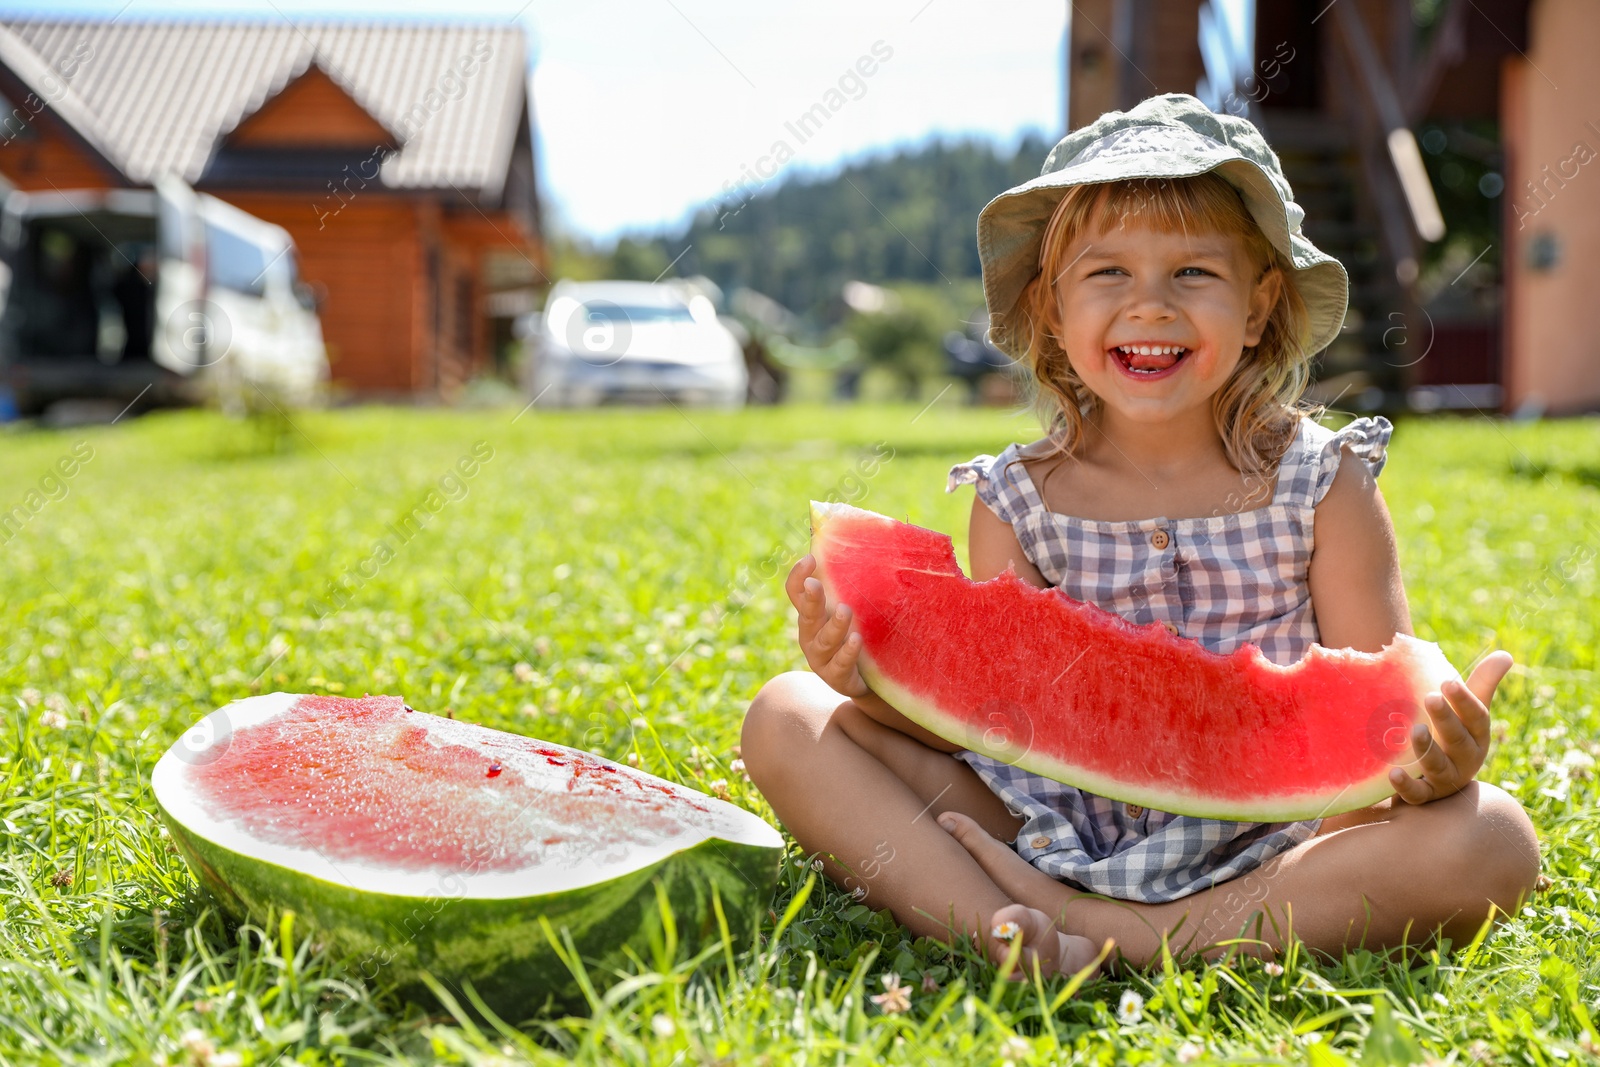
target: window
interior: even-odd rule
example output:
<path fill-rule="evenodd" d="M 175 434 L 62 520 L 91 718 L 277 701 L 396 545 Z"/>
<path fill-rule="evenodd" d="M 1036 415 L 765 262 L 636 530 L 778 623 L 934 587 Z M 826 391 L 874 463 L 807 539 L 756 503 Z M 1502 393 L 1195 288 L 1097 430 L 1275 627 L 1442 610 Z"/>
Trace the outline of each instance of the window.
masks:
<path fill-rule="evenodd" d="M 585 305 L 588 320 L 593 323 L 607 323 L 635 325 L 650 322 L 694 322 L 687 305 L 623 306 L 601 301 L 595 301 Z"/>
<path fill-rule="evenodd" d="M 208 221 L 205 226 L 208 277 L 213 285 L 241 293 L 259 296 L 265 292 L 265 274 L 269 264 L 268 257 L 260 246 L 233 232 Z"/>

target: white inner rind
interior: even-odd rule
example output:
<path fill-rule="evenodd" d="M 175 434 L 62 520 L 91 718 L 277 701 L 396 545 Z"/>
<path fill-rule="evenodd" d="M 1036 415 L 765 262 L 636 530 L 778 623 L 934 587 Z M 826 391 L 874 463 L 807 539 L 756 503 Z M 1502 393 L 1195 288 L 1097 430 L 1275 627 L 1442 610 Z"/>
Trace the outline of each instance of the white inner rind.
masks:
<path fill-rule="evenodd" d="M 1270 822 L 1319 818 L 1353 810 L 1378 802 L 1394 792 L 1387 775 L 1393 765 L 1383 762 L 1369 777 L 1337 789 L 1263 795 L 1258 798 L 1201 795 L 1110 778 L 1063 759 L 1035 751 L 984 745 L 981 732 L 885 675 L 864 648 L 858 660 L 858 668 L 874 692 L 909 719 L 952 743 L 1114 800 L 1138 803 L 1156 810 L 1217 819 Z M 1301 661 L 1287 665 L 1274 664 L 1255 648 L 1251 661 L 1253 668 L 1291 675 L 1306 661 L 1331 661 L 1334 667 L 1388 657 L 1398 659 L 1410 679 L 1420 722 L 1422 695 L 1439 689 L 1445 680 L 1460 680 L 1460 676 L 1436 644 L 1398 633 L 1379 655 L 1313 644 Z M 876 521 L 895 527 L 895 520 L 854 506 L 812 501 L 813 551 L 818 561 L 816 576 L 822 582 L 828 611 L 841 602 L 825 566 L 827 542 L 825 527 L 832 518 Z M 1421 777 L 1421 768 L 1415 760 L 1398 764 L 1414 777 Z M 1164 632 L 1151 634 L 1151 639 L 1168 639 Z"/>
<path fill-rule="evenodd" d="M 554 744 L 546 747 L 610 765 L 626 775 L 664 786 L 706 808 L 714 834 L 686 825 L 678 835 L 621 850 L 599 847 L 588 853 L 567 853 L 568 863 L 531 864 L 519 870 L 466 872 L 439 868 L 410 869 L 328 856 L 312 842 L 292 845 L 263 838 L 209 811 L 187 772 L 206 761 L 209 753 L 245 730 L 284 715 L 300 697 L 296 694 L 276 693 L 240 700 L 214 712 L 189 730 L 161 758 L 151 775 L 151 786 L 158 802 L 171 818 L 193 834 L 235 853 L 360 891 L 401 896 L 455 897 L 469 899 L 510 899 L 583 888 L 637 871 L 712 839 L 739 845 L 782 849 L 782 836 L 762 819 L 738 807 L 650 775 Z M 571 774 L 521 747 L 506 745 L 493 747 L 494 758 L 523 776 L 534 805 L 539 791 L 565 790 Z M 433 740 L 482 748 L 487 729 L 463 722 L 419 714 Z M 626 818 L 626 805 L 618 805 L 619 813 Z"/>

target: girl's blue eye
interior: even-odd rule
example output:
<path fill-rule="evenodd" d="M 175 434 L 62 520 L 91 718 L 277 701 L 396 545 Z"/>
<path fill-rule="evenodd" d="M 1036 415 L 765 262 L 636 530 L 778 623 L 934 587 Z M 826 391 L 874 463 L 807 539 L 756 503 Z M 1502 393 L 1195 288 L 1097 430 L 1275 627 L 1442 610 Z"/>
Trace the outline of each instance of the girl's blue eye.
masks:
<path fill-rule="evenodd" d="M 1196 271 L 1203 275 L 1209 275 L 1211 272 L 1199 267 L 1188 267 L 1180 269 L 1179 274 L 1181 275 L 1189 271 Z M 1121 271 L 1123 268 L 1113 267 L 1109 267 L 1094 272 L 1091 276 L 1109 273 L 1115 271 Z"/>

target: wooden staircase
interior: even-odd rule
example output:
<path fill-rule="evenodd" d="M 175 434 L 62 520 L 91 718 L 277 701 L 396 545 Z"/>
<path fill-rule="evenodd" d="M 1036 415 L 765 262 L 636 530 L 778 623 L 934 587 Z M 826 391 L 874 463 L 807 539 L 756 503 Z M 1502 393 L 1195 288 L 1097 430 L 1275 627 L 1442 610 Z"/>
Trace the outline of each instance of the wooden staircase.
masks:
<path fill-rule="evenodd" d="M 1349 129 L 1322 112 L 1266 109 L 1258 117 L 1266 138 L 1275 150 L 1298 203 L 1305 211 L 1304 233 L 1318 248 L 1340 260 L 1350 277 L 1350 305 L 1343 334 L 1318 356 L 1312 398 L 1345 411 L 1393 410 L 1402 405 L 1411 343 L 1425 344 L 1425 337 L 1412 338 L 1404 320 L 1408 298 L 1382 241 L 1376 212 L 1367 195 L 1359 154 Z"/>

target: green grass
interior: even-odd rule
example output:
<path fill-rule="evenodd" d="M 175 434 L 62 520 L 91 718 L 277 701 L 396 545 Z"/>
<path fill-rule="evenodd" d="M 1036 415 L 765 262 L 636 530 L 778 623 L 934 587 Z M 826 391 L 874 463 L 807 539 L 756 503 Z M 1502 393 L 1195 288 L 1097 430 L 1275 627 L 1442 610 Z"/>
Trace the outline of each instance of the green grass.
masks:
<path fill-rule="evenodd" d="M 1482 776 L 1513 791 L 1534 815 L 1553 885 L 1517 918 L 1457 955 L 1290 957 L 1278 975 L 1255 963 L 1176 967 L 1081 988 L 998 983 L 983 965 L 906 934 L 789 858 L 759 944 L 719 949 L 701 966 L 642 967 L 585 1013 L 503 1029 L 408 1004 L 294 927 L 226 924 L 168 844 L 146 784 L 153 761 L 200 714 L 255 691 L 396 692 L 427 709 L 624 757 L 644 717 L 663 743 L 638 746 L 646 769 L 699 787 L 726 777 L 735 800 L 771 818 L 759 794 L 731 768 L 743 706 L 765 678 L 800 664 L 780 577 L 805 546 L 805 500 L 835 491 L 880 512 L 963 532 L 970 494 L 942 494 L 947 465 L 1034 435 L 1028 418 L 943 406 L 712 412 L 538 413 L 359 410 L 303 415 L 277 450 L 251 428 L 199 412 L 159 415 L 108 428 L 0 434 L 0 511 L 18 504 L 80 442 L 94 453 L 0 550 L 0 703 L 6 718 L 0 805 L 0 1062 L 260 1064 L 406 1061 L 704 1063 L 1113 1063 L 1201 1058 L 1295 1063 L 1570 1062 L 1591 1057 L 1600 999 L 1596 889 L 1596 649 L 1600 642 L 1600 425 L 1593 421 L 1513 425 L 1474 420 L 1403 421 L 1381 481 L 1395 518 L 1416 630 L 1463 666 L 1496 644 L 1519 660 L 1497 706 L 1500 742 Z M 494 455 L 392 560 L 374 568 L 372 545 L 480 440 Z M 869 1000 L 892 970 L 913 987 L 911 1011 L 887 1016 Z M 1116 1019 L 1126 989 L 1146 998 L 1139 1022 Z M 869 475 L 878 441 L 894 450 Z"/>

